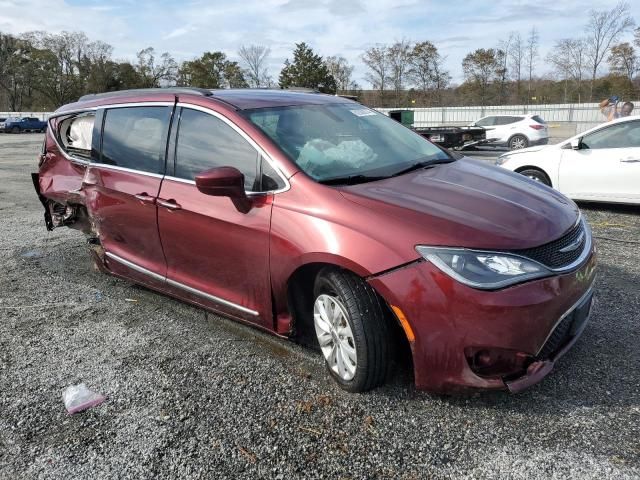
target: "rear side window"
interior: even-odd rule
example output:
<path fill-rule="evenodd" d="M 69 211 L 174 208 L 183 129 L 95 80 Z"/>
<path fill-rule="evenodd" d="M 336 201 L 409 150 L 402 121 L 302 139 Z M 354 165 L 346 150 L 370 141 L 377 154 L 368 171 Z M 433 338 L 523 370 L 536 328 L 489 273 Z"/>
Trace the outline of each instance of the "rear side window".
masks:
<path fill-rule="evenodd" d="M 102 139 L 102 151 L 101 162 L 126 168 L 152 173 L 163 173 L 166 145 L 171 107 L 152 107 L 126 107 L 109 109 L 105 111 L 104 125 Z"/>
<path fill-rule="evenodd" d="M 96 116 L 94 112 L 88 112 L 70 116 L 58 121 L 58 139 L 61 146 L 68 155 L 86 160 L 92 159 L 91 151 L 94 134 L 94 126 Z"/>
<path fill-rule="evenodd" d="M 181 113 L 176 145 L 176 154 L 175 177 L 193 180 L 198 173 L 215 167 L 231 166 L 236 168 L 245 175 L 245 189 L 249 191 L 256 191 L 260 189 L 258 153 L 255 148 L 236 131 L 222 120 L 210 114 L 192 109 L 183 108 Z"/>
<path fill-rule="evenodd" d="M 486 117 L 476 122 L 476 125 L 479 126 L 485 127 L 486 126 L 490 126 L 494 125 L 494 120 L 497 118 L 495 117 Z"/>
<path fill-rule="evenodd" d="M 512 116 L 503 116 L 501 117 L 496 117 L 496 120 L 495 125 L 506 125 L 514 123 L 523 120 L 524 117 Z"/>

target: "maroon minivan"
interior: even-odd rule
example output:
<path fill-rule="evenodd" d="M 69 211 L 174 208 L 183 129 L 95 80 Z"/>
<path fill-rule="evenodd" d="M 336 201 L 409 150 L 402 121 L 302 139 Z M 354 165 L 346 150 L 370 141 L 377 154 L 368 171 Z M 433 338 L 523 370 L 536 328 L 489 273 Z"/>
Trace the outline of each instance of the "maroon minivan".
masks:
<path fill-rule="evenodd" d="M 65 225 L 85 232 L 96 264 L 104 271 L 283 336 L 306 340 L 321 351 L 330 374 L 342 388 L 357 393 L 384 383 L 400 345 L 410 350 L 417 388 L 445 392 L 471 388 L 520 390 L 541 380 L 579 337 L 589 317 L 595 273 L 595 248 L 589 226 L 574 203 L 559 193 L 526 177 L 445 151 L 382 114 L 345 98 L 319 94 L 283 91 L 170 88 L 89 95 L 56 111 L 51 117 L 34 184 L 44 206 L 47 229 Z"/>

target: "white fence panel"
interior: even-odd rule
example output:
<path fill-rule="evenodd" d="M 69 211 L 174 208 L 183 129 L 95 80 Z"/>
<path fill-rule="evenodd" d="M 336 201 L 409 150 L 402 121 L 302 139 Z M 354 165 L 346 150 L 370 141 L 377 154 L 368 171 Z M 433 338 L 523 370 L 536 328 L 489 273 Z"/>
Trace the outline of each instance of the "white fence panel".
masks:
<path fill-rule="evenodd" d="M 419 127 L 424 127 L 442 125 L 468 125 L 485 116 L 499 114 L 510 114 L 514 115 L 529 114 L 538 114 L 549 123 L 570 123 L 575 124 L 578 133 L 605 121 L 597 103 L 584 103 L 580 104 L 561 104 L 488 106 L 416 108 L 405 108 L 401 110 L 414 110 L 414 126 Z M 399 109 L 389 108 L 376 108 L 380 112 L 388 115 L 389 111 Z M 640 110 L 640 102 L 637 101 L 633 102 Z"/>

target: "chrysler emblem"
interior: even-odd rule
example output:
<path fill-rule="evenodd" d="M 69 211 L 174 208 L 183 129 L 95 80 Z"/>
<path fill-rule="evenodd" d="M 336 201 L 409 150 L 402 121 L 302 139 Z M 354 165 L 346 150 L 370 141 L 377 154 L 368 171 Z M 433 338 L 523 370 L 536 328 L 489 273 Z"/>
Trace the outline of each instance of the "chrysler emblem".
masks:
<path fill-rule="evenodd" d="M 584 236 L 584 232 L 581 232 L 577 239 L 573 242 L 565 247 L 559 250 L 559 252 L 564 253 L 570 252 L 576 250 L 582 243 Z"/>

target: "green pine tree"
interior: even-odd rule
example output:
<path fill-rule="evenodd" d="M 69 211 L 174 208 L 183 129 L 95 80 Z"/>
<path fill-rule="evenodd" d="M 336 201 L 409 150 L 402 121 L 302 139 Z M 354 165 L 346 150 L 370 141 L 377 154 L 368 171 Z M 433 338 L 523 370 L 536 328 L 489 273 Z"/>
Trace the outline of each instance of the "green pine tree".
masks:
<path fill-rule="evenodd" d="M 333 76 L 329 72 L 323 61 L 322 57 L 314 53 L 312 49 L 305 43 L 301 42 L 296 45 L 293 56 L 293 61 L 285 60 L 284 66 L 280 74 L 279 81 L 280 88 L 301 87 L 319 90 L 324 93 L 336 93 L 336 82 Z"/>

